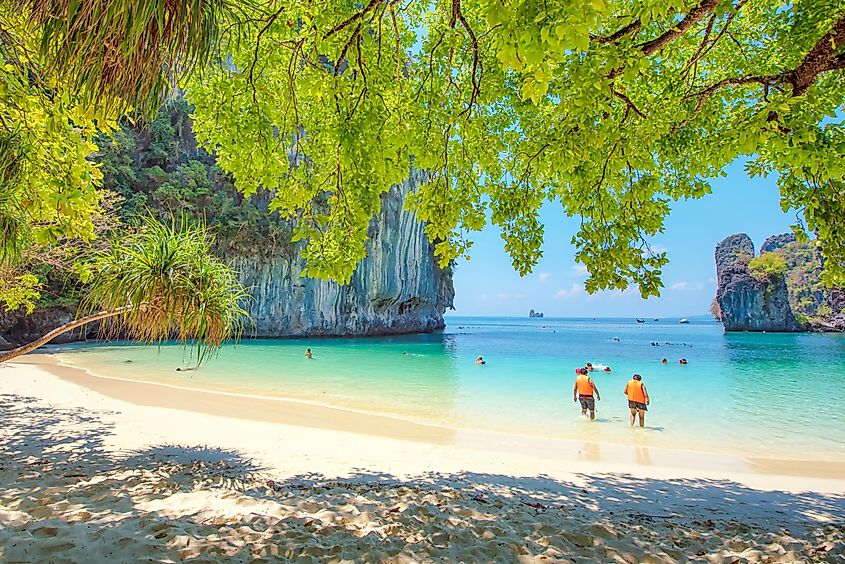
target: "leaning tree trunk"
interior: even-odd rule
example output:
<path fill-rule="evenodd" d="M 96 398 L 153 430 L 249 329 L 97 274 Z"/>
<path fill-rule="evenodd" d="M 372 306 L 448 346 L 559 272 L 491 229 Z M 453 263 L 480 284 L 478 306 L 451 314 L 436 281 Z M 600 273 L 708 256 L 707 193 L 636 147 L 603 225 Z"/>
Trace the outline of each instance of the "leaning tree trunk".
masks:
<path fill-rule="evenodd" d="M 95 314 L 83 317 L 63 325 L 49 332 L 40 338 L 30 343 L 21 346 L 8 352 L 0 353 L 0 363 L 10 360 L 14 358 L 30 352 L 48 343 L 53 339 L 58 336 L 79 327 L 92 322 L 113 317 L 130 311 L 134 306 L 129 305 L 112 310 L 99 312 Z"/>

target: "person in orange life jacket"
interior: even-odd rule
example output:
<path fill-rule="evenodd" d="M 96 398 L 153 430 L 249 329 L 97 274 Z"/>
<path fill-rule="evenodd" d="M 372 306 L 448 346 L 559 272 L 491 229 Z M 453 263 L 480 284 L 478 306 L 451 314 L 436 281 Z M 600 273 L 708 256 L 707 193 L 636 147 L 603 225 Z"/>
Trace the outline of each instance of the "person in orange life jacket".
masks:
<path fill-rule="evenodd" d="M 640 375 L 635 373 L 632 379 L 626 384 L 624 392 L 627 397 L 630 410 L 630 426 L 634 425 L 636 417 L 639 416 L 639 423 L 640 427 L 644 427 L 644 422 L 645 412 L 650 401 L 648 393 Z"/>
<path fill-rule="evenodd" d="M 573 390 L 573 401 L 580 402 L 582 410 L 582 415 L 586 415 L 587 411 L 590 410 L 590 419 L 595 420 L 595 401 L 601 399 L 600 394 L 593 380 L 587 375 L 588 371 L 586 368 L 580 368 L 578 372 Z"/>

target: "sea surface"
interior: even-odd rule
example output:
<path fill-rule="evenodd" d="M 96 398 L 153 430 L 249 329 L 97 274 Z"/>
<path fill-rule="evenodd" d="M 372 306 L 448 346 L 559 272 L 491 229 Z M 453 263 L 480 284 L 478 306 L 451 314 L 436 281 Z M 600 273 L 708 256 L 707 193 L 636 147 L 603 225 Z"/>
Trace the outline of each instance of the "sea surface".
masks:
<path fill-rule="evenodd" d="M 174 343 L 151 347 L 124 343 L 75 344 L 59 348 L 62 362 L 89 369 L 93 374 L 224 392 L 293 399 L 444 426 L 588 441 L 621 443 L 784 459 L 845 460 L 845 334 L 797 334 L 723 333 L 722 325 L 705 318 L 691 319 L 691 324 L 680 324 L 678 319 L 645 320 L 618 319 L 450 317 L 443 333 L 383 338 L 337 339 L 251 340 L 228 346 L 197 371 L 179 372 L 175 368 L 192 366 L 191 356 Z M 572 397 L 575 369 L 589 362 L 611 366 L 612 372 L 592 372 L 601 396 L 595 423 L 584 419 Z M 623 387 L 634 372 L 641 374 L 651 397 L 645 429 L 630 429 Z M 488 363 L 481 367 L 473 362 L 481 354 Z M 313 350 L 313 360 L 305 359 L 306 346 Z"/>

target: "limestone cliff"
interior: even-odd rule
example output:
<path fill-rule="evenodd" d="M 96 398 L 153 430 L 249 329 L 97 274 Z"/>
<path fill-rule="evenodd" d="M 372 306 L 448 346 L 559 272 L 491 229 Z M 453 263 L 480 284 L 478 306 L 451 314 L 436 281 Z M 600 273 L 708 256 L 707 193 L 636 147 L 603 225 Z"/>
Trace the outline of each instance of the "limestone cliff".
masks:
<path fill-rule="evenodd" d="M 381 214 L 371 223 L 368 257 L 359 264 L 350 284 L 342 286 L 334 282 L 300 277 L 304 265 L 298 253 L 290 257 L 263 258 L 258 256 L 234 257 L 230 262 L 240 273 L 242 283 L 249 289 L 253 297 L 247 307 L 254 324 L 247 332 L 257 336 L 351 336 L 425 332 L 442 328 L 444 310 L 452 305 L 454 294 L 451 272 L 438 266 L 430 243 L 414 213 L 403 209 L 404 196 L 420 181 L 415 172 L 404 185 L 394 187 L 383 197 Z"/>
<path fill-rule="evenodd" d="M 212 156 L 197 148 L 186 106 L 182 101 L 164 111 L 144 129 L 123 125 L 112 139 L 104 140 L 97 158 L 104 170 L 104 187 L 124 198 L 119 214 L 130 225 L 139 214 L 158 213 L 166 221 L 172 213 L 202 219 L 217 236 L 219 254 L 239 272 L 242 283 L 251 291 L 252 298 L 245 306 L 254 321 L 246 335 L 262 337 L 313 336 L 357 336 L 425 332 L 444 327 L 443 312 L 452 305 L 454 295 L 451 270 L 438 267 L 432 247 L 416 214 L 403 209 L 404 197 L 420 183 L 419 173 L 412 172 L 410 179 L 383 196 L 381 213 L 371 221 L 368 257 L 359 264 L 350 284 L 346 285 L 302 277 L 301 247 L 291 242 L 291 223 L 266 209 L 270 195 L 265 192 L 246 199 L 235 190 L 230 180 L 216 167 Z M 72 319 L 75 307 L 42 307 L 29 317 L 20 313 L 0 314 L 0 344 L 27 342 Z M 77 333 L 64 338 L 74 340 L 95 334 L 90 328 L 85 336 Z"/>
<path fill-rule="evenodd" d="M 749 271 L 748 263 L 755 255 L 753 241 L 745 234 L 736 234 L 728 237 L 717 245 L 715 254 L 718 286 L 716 299 L 721 313 L 721 319 L 726 331 L 761 331 L 784 332 L 800 331 L 804 328 L 796 319 L 790 306 L 787 285 L 783 275 L 775 276 L 765 280 L 759 280 Z"/>

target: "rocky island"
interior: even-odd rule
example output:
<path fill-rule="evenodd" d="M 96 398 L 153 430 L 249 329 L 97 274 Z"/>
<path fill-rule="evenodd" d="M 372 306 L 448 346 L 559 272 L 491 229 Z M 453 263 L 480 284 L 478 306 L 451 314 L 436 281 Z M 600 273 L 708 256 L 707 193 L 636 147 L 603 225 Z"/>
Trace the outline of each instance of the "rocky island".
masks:
<path fill-rule="evenodd" d="M 715 255 L 718 287 L 712 310 L 714 316 L 722 322 L 726 331 L 759 331 L 782 332 L 813 331 L 845 331 L 845 289 L 824 287 L 820 281 L 822 263 L 813 242 L 798 242 L 793 234 L 782 234 L 768 238 L 760 248 L 760 254 L 756 256 L 754 245 L 748 235 L 742 233 L 729 236 L 717 245 Z"/>

